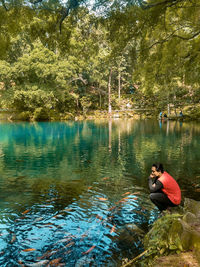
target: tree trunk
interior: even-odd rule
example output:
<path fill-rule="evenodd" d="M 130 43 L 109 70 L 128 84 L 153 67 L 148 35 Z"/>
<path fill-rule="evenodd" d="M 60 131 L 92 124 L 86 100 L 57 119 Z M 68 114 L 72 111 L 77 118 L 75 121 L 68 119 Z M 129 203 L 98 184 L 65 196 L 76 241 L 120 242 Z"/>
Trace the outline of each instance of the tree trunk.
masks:
<path fill-rule="evenodd" d="M 112 111 L 111 102 L 111 83 L 112 71 L 112 67 L 111 67 L 109 75 L 108 88 L 108 112 L 110 116 Z"/>
<path fill-rule="evenodd" d="M 101 93 L 99 93 L 99 104 L 101 110 L 102 104 Z"/>
<path fill-rule="evenodd" d="M 120 104 L 121 90 L 121 74 L 119 70 L 118 81 L 118 92 L 119 106 Z"/>
<path fill-rule="evenodd" d="M 168 111 L 168 115 L 172 114 L 171 113 L 170 106 L 169 102 L 167 106 Z"/>
<path fill-rule="evenodd" d="M 109 119 L 108 125 L 109 129 L 109 144 L 108 149 L 109 147 L 109 152 L 113 151 L 112 150 L 112 119 Z"/>

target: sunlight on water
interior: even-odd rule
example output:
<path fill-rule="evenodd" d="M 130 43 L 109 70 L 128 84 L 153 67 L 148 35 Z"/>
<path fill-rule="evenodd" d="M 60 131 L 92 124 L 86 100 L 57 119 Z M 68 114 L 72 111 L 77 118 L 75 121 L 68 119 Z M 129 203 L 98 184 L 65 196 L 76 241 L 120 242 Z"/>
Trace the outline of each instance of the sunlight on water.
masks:
<path fill-rule="evenodd" d="M 151 165 L 155 161 L 162 161 L 167 169 L 178 181 L 185 196 L 200 200 L 198 192 L 199 187 L 200 167 L 196 164 L 200 157 L 200 145 L 198 141 L 200 125 L 196 123 L 184 124 L 177 122 L 168 122 L 160 124 L 156 121 L 148 121 L 119 120 L 113 121 L 50 123 L 0 123 L 0 239 L 0 266 L 34 266 L 34 263 L 39 263 L 43 266 L 51 265 L 68 266 L 120 266 L 123 258 L 132 258 L 142 250 L 142 241 L 143 235 L 158 216 L 158 211 L 149 200 L 148 193 L 147 179 Z M 191 187 L 195 188 L 191 196 Z"/>

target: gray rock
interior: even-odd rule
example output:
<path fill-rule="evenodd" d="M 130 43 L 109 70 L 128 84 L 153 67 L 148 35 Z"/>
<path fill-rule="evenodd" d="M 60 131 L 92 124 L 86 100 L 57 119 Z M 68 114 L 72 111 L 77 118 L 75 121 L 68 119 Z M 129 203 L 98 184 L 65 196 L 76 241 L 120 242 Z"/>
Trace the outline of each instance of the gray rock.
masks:
<path fill-rule="evenodd" d="M 90 257 L 86 255 L 82 257 L 78 260 L 77 261 L 75 264 L 75 267 L 84 267 L 84 266 L 89 264 L 93 261 L 95 260 L 92 258 L 88 258 Z"/>
<path fill-rule="evenodd" d="M 191 224 L 197 221 L 198 220 L 196 216 L 194 216 L 196 215 L 192 213 L 188 211 L 188 212 L 185 213 L 183 217 L 183 221 L 185 221 L 187 223 Z"/>
<path fill-rule="evenodd" d="M 197 217 L 200 218 L 200 202 L 198 201 L 192 200 L 194 199 L 185 198 L 184 205 L 184 211 L 186 212 L 188 211 L 192 213 Z"/>

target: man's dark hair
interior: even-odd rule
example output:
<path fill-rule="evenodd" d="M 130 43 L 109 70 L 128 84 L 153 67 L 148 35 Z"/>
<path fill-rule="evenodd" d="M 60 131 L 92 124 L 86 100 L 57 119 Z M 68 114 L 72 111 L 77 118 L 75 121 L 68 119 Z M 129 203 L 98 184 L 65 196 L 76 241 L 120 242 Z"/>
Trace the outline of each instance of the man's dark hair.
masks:
<path fill-rule="evenodd" d="M 151 166 L 154 167 L 155 167 L 157 172 L 161 171 L 159 172 L 163 173 L 164 173 L 164 171 L 163 164 L 161 163 L 156 163 Z"/>

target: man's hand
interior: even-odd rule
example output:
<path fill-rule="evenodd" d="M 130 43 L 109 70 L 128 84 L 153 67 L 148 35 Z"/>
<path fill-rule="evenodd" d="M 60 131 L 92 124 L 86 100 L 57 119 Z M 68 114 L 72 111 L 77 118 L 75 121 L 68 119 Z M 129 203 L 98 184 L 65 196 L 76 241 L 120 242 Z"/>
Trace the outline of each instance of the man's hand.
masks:
<path fill-rule="evenodd" d="M 150 178 L 155 178 L 154 175 L 150 174 Z"/>

